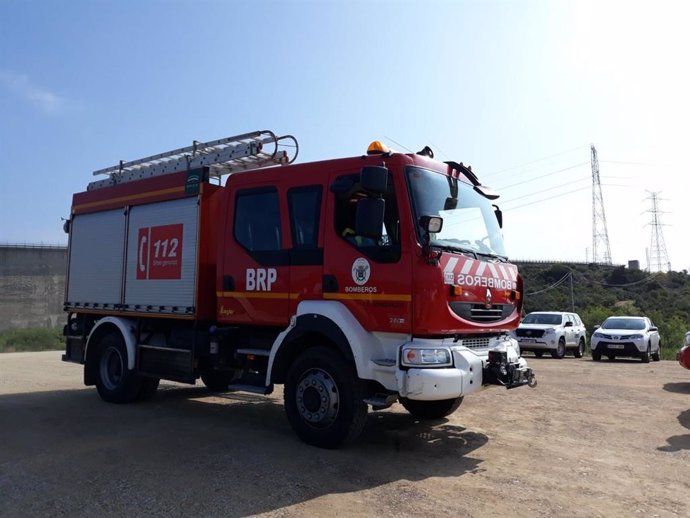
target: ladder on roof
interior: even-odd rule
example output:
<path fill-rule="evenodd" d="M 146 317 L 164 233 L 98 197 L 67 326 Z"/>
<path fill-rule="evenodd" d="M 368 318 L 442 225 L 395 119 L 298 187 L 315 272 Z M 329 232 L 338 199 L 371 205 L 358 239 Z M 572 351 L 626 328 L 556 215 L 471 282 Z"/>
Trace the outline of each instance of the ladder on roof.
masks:
<path fill-rule="evenodd" d="M 270 130 L 262 130 L 202 143 L 195 140 L 192 145 L 128 162 L 122 161 L 117 165 L 92 172 L 94 176 L 107 175 L 107 179 L 91 182 L 86 190 L 93 190 L 153 177 L 204 167 L 209 167 L 209 178 L 219 178 L 224 175 L 278 165 L 288 165 L 296 159 L 298 152 L 298 144 L 296 138 L 291 135 L 278 136 Z"/>

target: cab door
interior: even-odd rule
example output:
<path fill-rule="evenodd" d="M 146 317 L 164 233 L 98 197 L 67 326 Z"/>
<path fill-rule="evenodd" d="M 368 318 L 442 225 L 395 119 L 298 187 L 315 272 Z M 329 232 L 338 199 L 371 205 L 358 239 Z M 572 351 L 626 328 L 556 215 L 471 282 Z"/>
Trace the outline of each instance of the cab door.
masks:
<path fill-rule="evenodd" d="M 289 286 L 289 251 L 286 246 L 284 205 L 281 201 L 282 193 L 273 185 L 234 189 L 228 205 L 226 233 L 222 241 L 224 249 L 222 284 L 218 305 L 218 318 L 220 322 L 283 326 L 288 324 Z"/>
<path fill-rule="evenodd" d="M 357 219 L 366 217 L 360 203 L 373 195 L 362 188 L 359 170 L 335 172 L 330 178 L 331 186 L 327 194 L 324 263 L 323 274 L 323 296 L 325 300 L 337 301 L 344 304 L 366 330 L 411 333 L 412 281 L 412 266 L 408 240 L 403 238 L 411 233 L 408 223 L 401 215 L 402 196 L 406 193 L 405 186 L 394 181 L 394 175 L 389 173 L 385 191 L 374 196 L 384 201 L 384 220 L 380 236 L 367 236 L 358 234 Z"/>

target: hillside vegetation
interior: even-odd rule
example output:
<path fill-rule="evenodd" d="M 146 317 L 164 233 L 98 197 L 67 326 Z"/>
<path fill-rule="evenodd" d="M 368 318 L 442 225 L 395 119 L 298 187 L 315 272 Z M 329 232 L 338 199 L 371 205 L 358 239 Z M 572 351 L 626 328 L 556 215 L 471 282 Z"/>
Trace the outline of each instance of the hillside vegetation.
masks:
<path fill-rule="evenodd" d="M 622 266 L 548 263 L 518 263 L 525 287 L 525 312 L 540 311 L 574 311 L 580 315 L 586 325 L 589 335 L 593 332 L 595 325 L 601 324 L 606 317 L 613 315 L 643 315 L 648 317 L 659 327 L 663 359 L 675 359 L 676 352 L 682 344 L 684 335 L 690 328 L 690 277 L 687 272 L 650 273 L 639 270 L 632 270 Z"/>

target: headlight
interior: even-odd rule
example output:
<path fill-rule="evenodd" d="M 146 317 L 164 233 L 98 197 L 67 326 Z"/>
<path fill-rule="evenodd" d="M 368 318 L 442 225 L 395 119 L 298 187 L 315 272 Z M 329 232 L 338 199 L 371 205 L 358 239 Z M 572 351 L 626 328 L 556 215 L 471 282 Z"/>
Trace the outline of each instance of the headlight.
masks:
<path fill-rule="evenodd" d="M 634 334 L 627 337 L 630 339 L 642 339 L 643 337 L 643 335 L 641 334 Z"/>
<path fill-rule="evenodd" d="M 401 357 L 401 363 L 405 366 L 447 366 L 451 365 L 451 354 L 449 349 L 443 348 L 423 348 L 403 347 Z"/>

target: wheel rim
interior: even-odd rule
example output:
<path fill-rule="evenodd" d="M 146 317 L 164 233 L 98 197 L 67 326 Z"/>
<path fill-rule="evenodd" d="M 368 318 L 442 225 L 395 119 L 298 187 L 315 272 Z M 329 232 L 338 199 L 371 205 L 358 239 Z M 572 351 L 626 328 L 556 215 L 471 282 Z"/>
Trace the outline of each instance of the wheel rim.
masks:
<path fill-rule="evenodd" d="M 109 390 L 114 390 L 119 386 L 124 374 L 124 363 L 121 355 L 117 348 L 113 347 L 109 347 L 104 350 L 101 356 L 100 367 L 100 378 L 104 386 Z"/>
<path fill-rule="evenodd" d="M 579 347 L 579 354 L 582 356 L 584 353 L 585 347 L 583 342 L 580 342 Z"/>
<path fill-rule="evenodd" d="M 323 429 L 333 423 L 337 416 L 339 407 L 339 394 L 337 386 L 334 380 L 326 371 L 319 369 L 311 369 L 303 374 L 297 386 L 296 397 L 297 409 L 301 417 L 312 426 Z"/>
<path fill-rule="evenodd" d="M 558 345 L 557 354 L 560 356 L 564 356 L 565 354 L 565 342 L 561 340 Z"/>

